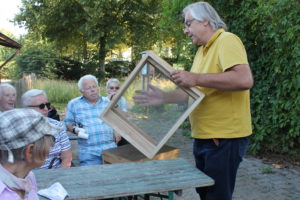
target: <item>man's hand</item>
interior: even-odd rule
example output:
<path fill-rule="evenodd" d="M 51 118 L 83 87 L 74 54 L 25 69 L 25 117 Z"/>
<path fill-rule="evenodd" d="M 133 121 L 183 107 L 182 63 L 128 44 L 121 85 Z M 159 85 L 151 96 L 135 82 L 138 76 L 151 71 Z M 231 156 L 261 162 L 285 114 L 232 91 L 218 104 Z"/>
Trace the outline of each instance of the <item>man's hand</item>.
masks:
<path fill-rule="evenodd" d="M 176 70 L 172 72 L 171 73 L 171 77 L 174 82 L 178 85 L 183 87 L 187 87 L 189 88 L 197 85 L 197 78 L 198 78 L 197 74 L 194 73 L 181 70 Z"/>
<path fill-rule="evenodd" d="M 112 100 L 114 97 L 116 93 L 117 92 L 114 92 L 108 95 L 109 100 Z"/>
<path fill-rule="evenodd" d="M 120 134 L 116 133 L 114 135 L 115 137 L 115 141 L 117 145 L 121 140 L 122 138 Z"/>
<path fill-rule="evenodd" d="M 150 84 L 148 86 L 150 90 L 147 91 L 143 90 L 136 90 L 135 92 L 142 95 L 134 96 L 133 98 L 135 102 L 136 103 L 137 103 L 141 106 L 151 106 L 160 105 L 164 103 L 164 95 L 163 91 L 156 87 Z"/>

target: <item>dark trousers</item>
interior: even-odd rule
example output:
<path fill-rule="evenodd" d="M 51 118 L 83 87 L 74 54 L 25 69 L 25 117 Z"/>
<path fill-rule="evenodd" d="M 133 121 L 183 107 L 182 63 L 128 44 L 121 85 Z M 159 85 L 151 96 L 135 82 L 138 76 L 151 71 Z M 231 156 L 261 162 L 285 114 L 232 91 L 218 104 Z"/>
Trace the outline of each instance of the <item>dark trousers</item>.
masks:
<path fill-rule="evenodd" d="M 214 179 L 215 183 L 213 186 L 196 188 L 196 190 L 199 194 L 201 200 L 231 200 L 234 189 L 237 171 L 240 163 L 248 145 L 249 137 L 242 137 L 244 138 L 224 139 L 219 139 L 219 143 L 217 146 L 212 139 L 195 139 L 193 148 L 196 165 L 196 167 L 207 175 Z"/>

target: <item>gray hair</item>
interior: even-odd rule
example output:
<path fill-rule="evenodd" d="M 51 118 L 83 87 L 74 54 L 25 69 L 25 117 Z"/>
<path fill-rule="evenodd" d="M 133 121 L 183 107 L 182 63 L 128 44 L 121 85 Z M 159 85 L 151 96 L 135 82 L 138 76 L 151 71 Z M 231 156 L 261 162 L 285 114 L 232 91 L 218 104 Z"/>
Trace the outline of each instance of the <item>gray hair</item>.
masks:
<path fill-rule="evenodd" d="M 98 85 L 98 81 L 96 77 L 90 74 L 86 75 L 80 78 L 78 82 L 78 87 L 80 91 L 81 91 L 85 90 L 83 88 L 83 82 L 86 80 L 94 80 L 96 84 L 97 85 Z"/>
<path fill-rule="evenodd" d="M 3 92 L 3 88 L 9 88 L 15 91 L 16 94 L 16 90 L 15 87 L 8 83 L 1 83 L 0 86 L 0 98 L 1 98 L 3 94 L 2 90 Z"/>
<path fill-rule="evenodd" d="M 216 30 L 220 28 L 227 29 L 227 27 L 225 23 L 220 17 L 216 11 L 209 3 L 205 2 L 197 2 L 186 6 L 183 10 L 183 15 L 182 13 L 183 18 L 185 16 L 187 12 L 190 12 L 191 16 L 195 19 L 199 21 L 203 21 L 208 20 L 208 21 L 210 25 L 213 30 Z"/>
<path fill-rule="evenodd" d="M 115 78 L 112 78 L 108 80 L 106 84 L 106 89 L 108 89 L 111 83 L 115 83 L 119 85 L 120 83 L 120 81 L 119 80 Z"/>
<path fill-rule="evenodd" d="M 55 142 L 53 138 L 55 137 L 48 135 L 46 135 L 41 138 L 33 143 L 34 145 L 32 150 L 33 158 L 36 162 L 40 162 L 44 160 L 47 156 L 49 153 L 49 149 L 53 146 Z M 11 149 L 10 151 L 12 152 L 14 160 L 14 162 L 19 161 L 24 161 L 25 159 L 25 153 L 24 151 L 28 145 L 24 146 L 26 147 L 22 147 L 17 149 Z M 0 148 L 0 162 L 8 162 L 9 154 L 7 150 L 1 150 Z"/>
<path fill-rule="evenodd" d="M 21 99 L 21 103 L 22 107 L 27 107 L 31 105 L 31 98 L 41 95 L 44 95 L 47 99 L 47 96 L 44 90 L 34 89 L 30 89 L 32 90 L 29 90 L 22 95 Z"/>

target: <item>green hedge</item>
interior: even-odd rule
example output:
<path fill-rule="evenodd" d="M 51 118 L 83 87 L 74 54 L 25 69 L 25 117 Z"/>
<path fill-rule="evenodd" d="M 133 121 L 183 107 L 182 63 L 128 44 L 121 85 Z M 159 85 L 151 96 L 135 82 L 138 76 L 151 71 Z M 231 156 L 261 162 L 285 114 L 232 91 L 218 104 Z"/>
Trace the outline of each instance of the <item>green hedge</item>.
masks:
<path fill-rule="evenodd" d="M 251 91 L 251 99 L 253 126 L 253 134 L 250 149 L 253 153 L 271 152 L 286 154 L 299 155 L 300 151 L 300 50 L 300 5 L 299 0 L 271 0 L 267 1 L 259 0 L 235 1 L 231 0 L 227 1 L 216 0 L 210 2 L 220 13 L 229 26 L 229 31 L 235 33 L 240 36 L 246 47 L 250 64 L 254 75 L 255 83 L 254 87 Z"/>

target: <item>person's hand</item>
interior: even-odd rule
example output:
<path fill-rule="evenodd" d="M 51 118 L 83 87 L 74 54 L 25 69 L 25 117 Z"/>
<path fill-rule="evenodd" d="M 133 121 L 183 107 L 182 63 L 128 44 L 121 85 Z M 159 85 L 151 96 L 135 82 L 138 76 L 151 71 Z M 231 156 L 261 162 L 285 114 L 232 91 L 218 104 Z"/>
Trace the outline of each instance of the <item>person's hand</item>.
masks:
<path fill-rule="evenodd" d="M 135 92 L 141 95 L 134 96 L 133 98 L 135 102 L 136 103 L 137 103 L 141 106 L 147 106 L 160 105 L 164 103 L 164 95 L 163 91 L 156 87 L 150 84 L 148 85 L 149 89 L 148 91 L 142 90 L 136 90 Z"/>
<path fill-rule="evenodd" d="M 108 96 L 109 100 L 112 100 L 116 93 L 117 92 L 111 92 Z"/>
<path fill-rule="evenodd" d="M 184 87 L 192 87 L 197 85 L 197 79 L 199 78 L 198 75 L 200 74 L 196 74 L 194 73 L 181 70 L 176 70 L 172 72 L 171 73 L 171 79 L 178 85 Z"/>
<path fill-rule="evenodd" d="M 115 133 L 114 135 L 115 137 L 115 141 L 117 145 L 121 140 L 122 138 L 120 134 Z"/>

